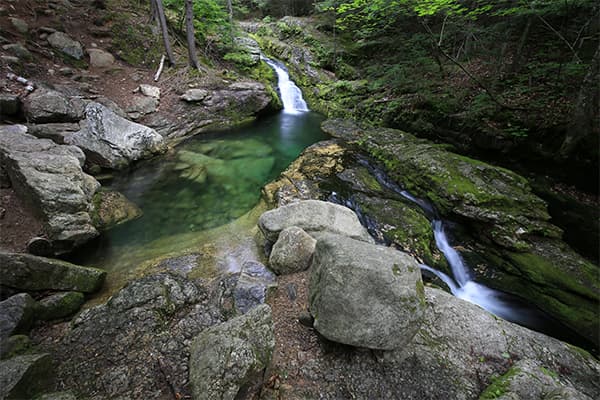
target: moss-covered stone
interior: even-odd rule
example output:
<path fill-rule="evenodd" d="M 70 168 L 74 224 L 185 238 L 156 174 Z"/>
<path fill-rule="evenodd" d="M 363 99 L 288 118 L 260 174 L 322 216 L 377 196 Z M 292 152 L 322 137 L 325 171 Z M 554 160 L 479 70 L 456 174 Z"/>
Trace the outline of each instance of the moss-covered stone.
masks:
<path fill-rule="evenodd" d="M 509 369 L 506 373 L 493 379 L 491 383 L 484 391 L 480 396 L 478 400 L 491 400 L 499 398 L 508 390 L 510 378 L 520 372 L 520 368 L 514 367 Z"/>
<path fill-rule="evenodd" d="M 122 194 L 116 191 L 104 190 L 100 190 L 95 193 L 92 201 L 93 209 L 90 214 L 94 225 L 99 231 L 104 231 L 131 220 L 138 218 L 142 215 L 141 209 L 136 205 L 130 201 Z"/>
<path fill-rule="evenodd" d="M 66 292 L 62 293 L 57 293 L 47 297 L 39 301 L 36 312 L 36 317 L 43 320 L 52 320 L 67 317 L 76 313 L 84 303 L 85 299 L 84 293 L 76 292 Z"/>
<path fill-rule="evenodd" d="M 27 335 L 19 334 L 17 335 L 13 335 L 6 339 L 0 342 L 0 351 L 1 359 L 6 359 L 10 358 L 27 353 L 32 347 L 32 343 L 30 339 Z"/>

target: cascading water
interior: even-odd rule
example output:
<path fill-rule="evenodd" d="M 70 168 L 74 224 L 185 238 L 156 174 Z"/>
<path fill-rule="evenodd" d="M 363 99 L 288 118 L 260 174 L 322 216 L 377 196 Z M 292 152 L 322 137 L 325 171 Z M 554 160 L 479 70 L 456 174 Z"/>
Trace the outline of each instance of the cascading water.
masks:
<path fill-rule="evenodd" d="M 278 87 L 281 97 L 284 109 L 283 110 L 284 113 L 288 113 L 295 114 L 309 111 L 307 104 L 303 98 L 301 91 L 294 82 L 290 80 L 289 75 L 285 67 L 280 63 L 274 60 L 273 60 L 261 55 L 261 59 L 274 69 L 278 77 Z"/>

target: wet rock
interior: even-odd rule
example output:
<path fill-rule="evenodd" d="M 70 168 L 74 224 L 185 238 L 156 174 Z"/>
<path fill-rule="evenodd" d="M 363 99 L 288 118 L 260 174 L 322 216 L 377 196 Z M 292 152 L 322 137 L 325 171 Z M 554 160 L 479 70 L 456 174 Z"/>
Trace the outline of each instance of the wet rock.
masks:
<path fill-rule="evenodd" d="M 369 242 L 373 242 L 367 231 L 360 223 L 355 213 L 345 207 L 335 204 L 317 200 L 307 200 L 294 203 L 265 212 L 259 219 L 259 226 L 266 238 L 270 241 L 275 242 L 283 229 L 294 226 L 301 228 L 310 234 L 314 232 L 333 232 L 353 238 Z"/>
<path fill-rule="evenodd" d="M 311 314 L 315 317 L 314 328 L 330 340 L 359 347 L 390 350 L 403 348 L 419 330 L 423 319 L 425 307 L 424 289 L 418 264 L 412 257 L 394 249 L 375 245 L 332 234 L 320 234 L 318 239 L 311 271 L 309 287 L 309 306 Z"/>
<path fill-rule="evenodd" d="M 67 55 L 76 59 L 81 60 L 83 57 L 83 49 L 81 44 L 77 41 L 73 39 L 66 34 L 62 32 L 55 32 L 50 34 L 47 39 L 49 43 L 54 49 L 58 50 Z"/>
<path fill-rule="evenodd" d="M 49 354 L 37 354 L 35 355 L 24 355 L 11 358 L 11 359 L 0 361 L 0 398 L 5 399 L 30 399 L 41 392 L 50 387 L 52 380 L 51 376 L 52 370 L 52 362 Z"/>
<path fill-rule="evenodd" d="M 25 34 L 29 31 L 29 27 L 27 23 L 27 22 L 22 19 L 14 17 L 9 18 L 9 19 L 13 27 L 20 33 Z"/>
<path fill-rule="evenodd" d="M 22 293 L 10 297 L 0 303 L 0 342 L 4 341 L 9 337 L 15 334 L 27 332 L 33 322 L 35 306 L 35 302 L 29 294 Z"/>
<path fill-rule="evenodd" d="M 0 274 L 2 278 L 2 284 L 9 287 L 30 291 L 51 290 L 79 291 L 89 293 L 97 291 L 101 286 L 106 275 L 105 271 L 94 268 L 80 266 L 63 261 L 25 254 L 0 252 Z"/>
<path fill-rule="evenodd" d="M 16 65 L 20 60 L 27 61 L 32 60 L 33 56 L 31 52 L 23 45 L 18 43 L 3 45 L 2 48 L 6 51 L 18 58 L 16 62 L 11 63 Z"/>
<path fill-rule="evenodd" d="M 58 144 L 65 144 L 65 138 L 75 132 L 79 130 L 79 125 L 76 123 L 46 123 L 42 124 L 27 124 L 28 133 L 36 137 L 49 139 Z"/>
<path fill-rule="evenodd" d="M 83 118 L 82 108 L 76 106 L 69 97 L 55 90 L 44 88 L 39 88 L 23 99 L 24 110 L 25 116 L 28 122 L 37 124 L 42 123 L 65 122 L 76 122 Z"/>
<path fill-rule="evenodd" d="M 76 313 L 81 307 L 85 301 L 84 293 L 76 292 L 65 292 L 61 293 L 57 293 L 39 300 L 36 311 L 36 318 L 46 321 L 68 317 Z"/>
<path fill-rule="evenodd" d="M 275 343 L 273 332 L 273 326 L 270 307 L 265 304 L 255 308 L 243 316 L 238 317 L 204 331 L 194 339 L 191 348 L 189 371 L 193 398 L 198 399 L 231 399 L 240 398 L 247 393 L 251 393 L 262 385 L 262 377 L 270 362 Z"/>
<path fill-rule="evenodd" d="M 0 126 L 0 158 L 19 197 L 42 217 L 47 238 L 52 241 L 55 252 L 64 252 L 98 235 L 97 231 L 92 224 L 89 212 L 92 197 L 100 184 L 93 178 L 81 170 L 85 157 L 83 153 L 78 147 L 58 145 L 47 139 L 38 139 L 26 133 L 27 127 L 20 125 Z"/>
<path fill-rule="evenodd" d="M 277 240 L 272 249 L 269 259 L 269 265 L 271 269 L 279 275 L 293 273 L 303 271 L 309 268 L 317 241 L 300 228 L 292 226 L 281 231 Z"/>
<path fill-rule="evenodd" d="M 17 95 L 5 94 L 0 94 L 0 115 L 9 116 L 15 115 L 19 112 L 21 103 L 19 98 Z"/>
<path fill-rule="evenodd" d="M 265 303 L 269 289 L 276 287 L 276 276 L 271 272 L 261 263 L 254 261 L 247 261 L 243 263 L 234 291 L 234 300 L 236 309 L 243 314 L 260 305 Z"/>
<path fill-rule="evenodd" d="M 145 96 L 152 97 L 158 99 L 160 99 L 160 88 L 158 87 L 146 84 L 141 84 L 139 87 L 141 93 Z"/>
<path fill-rule="evenodd" d="M 107 51 L 95 48 L 91 48 L 86 50 L 90 58 L 90 66 L 97 68 L 106 68 L 111 67 L 115 63 L 115 59 L 113 55 Z"/>
<path fill-rule="evenodd" d="M 141 209 L 136 205 L 130 201 L 122 194 L 116 191 L 102 190 L 97 192 L 94 196 L 93 202 L 94 208 L 91 213 L 94 225 L 98 230 L 103 231 L 110 229 L 118 225 L 140 217 L 142 213 Z"/>
<path fill-rule="evenodd" d="M 109 299 L 107 303 L 82 311 L 72 322 L 71 328 L 61 340 L 54 344 L 52 351 L 60 361 L 56 370 L 59 380 L 83 397 L 112 398 L 130 396 L 137 399 L 170 398 L 174 390 L 184 395 L 188 394 L 188 367 L 190 343 L 201 331 L 224 320 L 221 304 L 225 301 L 226 289 L 220 280 L 211 282 L 203 281 L 192 282 L 177 274 L 159 273 L 141 278 L 130 283 Z M 168 384 L 164 379 L 168 375 Z"/>
<path fill-rule="evenodd" d="M 91 102 L 85 108 L 86 119 L 80 123 L 81 130 L 68 137 L 67 142 L 83 149 L 87 156 L 89 163 L 113 169 L 122 169 L 134 161 L 165 151 L 166 145 L 162 137 L 151 128 L 132 122 L 120 117 L 111 110 L 101 104 Z"/>

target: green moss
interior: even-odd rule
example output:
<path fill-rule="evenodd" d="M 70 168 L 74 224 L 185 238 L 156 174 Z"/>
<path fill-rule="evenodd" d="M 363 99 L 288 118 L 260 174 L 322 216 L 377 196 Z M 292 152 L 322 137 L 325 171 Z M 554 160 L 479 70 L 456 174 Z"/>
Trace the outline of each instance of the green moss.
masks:
<path fill-rule="evenodd" d="M 505 394 L 510 384 L 510 379 L 521 371 L 516 367 L 512 367 L 503 375 L 492 379 L 491 384 L 480 394 L 479 400 L 489 400 L 496 399 L 500 397 Z"/>
<path fill-rule="evenodd" d="M 540 369 L 544 375 L 548 376 L 555 380 L 558 380 L 558 375 L 556 372 L 541 366 Z"/>
<path fill-rule="evenodd" d="M 398 276 L 402 273 L 401 272 L 400 267 L 396 264 L 395 263 L 392 267 L 392 271 L 393 275 Z"/>
<path fill-rule="evenodd" d="M 110 14 L 112 39 L 111 52 L 132 66 L 145 67 L 151 66 L 154 67 L 158 64 L 163 53 L 162 44 L 159 36 L 154 34 L 149 25 L 132 23 L 129 19 L 129 14 L 120 12 L 115 12 Z"/>
<path fill-rule="evenodd" d="M 419 279 L 416 283 L 416 290 L 419 302 L 421 306 L 425 306 L 426 304 L 424 286 L 423 282 Z"/>

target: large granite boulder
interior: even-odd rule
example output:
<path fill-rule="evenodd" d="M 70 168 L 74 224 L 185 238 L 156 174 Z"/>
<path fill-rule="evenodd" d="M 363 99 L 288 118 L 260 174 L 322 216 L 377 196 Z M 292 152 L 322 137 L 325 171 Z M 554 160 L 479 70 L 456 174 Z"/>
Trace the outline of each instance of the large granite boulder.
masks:
<path fill-rule="evenodd" d="M 52 382 L 52 361 L 49 354 L 36 354 L 34 355 L 23 355 L 0 361 L 0 398 L 5 399 L 31 399 L 44 390 L 48 389 Z"/>
<path fill-rule="evenodd" d="M 272 270 L 280 275 L 293 273 L 303 271 L 309 268 L 312 259 L 316 244 L 316 240 L 300 228 L 293 226 L 282 230 L 277 241 L 272 248 L 269 260 L 269 265 Z"/>
<path fill-rule="evenodd" d="M 55 32 L 50 34 L 47 39 L 50 45 L 55 49 L 67 55 L 76 59 L 81 60 L 84 54 L 82 45 L 77 41 L 73 39 L 63 32 Z"/>
<path fill-rule="evenodd" d="M 268 211 L 261 215 L 258 223 L 261 230 L 265 236 L 269 241 L 275 242 L 283 229 L 294 226 L 301 228 L 308 233 L 319 232 L 332 232 L 368 242 L 373 242 L 367 231 L 360 223 L 355 213 L 351 210 L 343 206 L 332 203 L 316 200 L 306 200 L 297 202 Z"/>
<path fill-rule="evenodd" d="M 92 197 L 100 185 L 95 179 L 82 171 L 82 166 L 86 157 L 78 147 L 58 145 L 47 139 L 39 139 L 27 134 L 27 128 L 21 125 L 0 126 L 0 162 L 8 174 L 15 190 L 22 200 L 31 207 L 42 218 L 46 235 L 53 243 L 55 252 L 60 253 L 81 244 L 98 235 L 89 214 Z"/>
<path fill-rule="evenodd" d="M 40 87 L 23 99 L 23 108 L 26 119 L 31 123 L 53 123 L 76 122 L 83 118 L 83 110 L 81 102 L 75 102 L 67 96 L 56 90 Z"/>
<path fill-rule="evenodd" d="M 410 341 L 420 328 L 425 308 L 424 289 L 418 264 L 412 257 L 395 249 L 371 244 L 332 234 L 320 234 L 318 240 L 310 275 L 309 294 L 309 309 L 315 319 L 314 326 L 317 331 L 330 340 L 359 347 L 388 350 L 401 349 Z"/>
<path fill-rule="evenodd" d="M 162 137 L 157 132 L 150 128 L 130 121 L 119 116 L 108 108 L 98 103 L 91 102 L 85 107 L 85 119 L 80 124 L 81 129 L 66 138 L 65 142 L 80 147 L 86 153 L 88 163 L 108 168 L 117 169 L 124 168 L 134 161 L 166 151 L 166 144 Z"/>
<path fill-rule="evenodd" d="M 429 200 L 442 217 L 463 221 L 474 232 L 462 238 L 471 244 L 472 249 L 460 248 L 460 253 L 470 265 L 475 266 L 474 279 L 487 285 L 522 297 L 544 310 L 597 344 L 600 321 L 597 317 L 597 311 L 600 306 L 600 278 L 597 267 L 575 252 L 561 240 L 561 230 L 550 223 L 545 202 L 534 194 L 525 178 L 508 170 L 450 152 L 446 147 L 416 138 L 408 133 L 392 129 L 365 128 L 350 120 L 327 120 L 322 126 L 326 132 L 350 143 L 359 151 L 365 152 L 383 164 L 390 180 L 410 190 L 412 195 Z M 432 242 L 414 237 L 426 260 L 426 247 Z M 379 219 L 379 225 L 387 223 L 385 214 L 379 209 L 369 214 Z M 373 201 L 371 208 L 377 205 Z"/>
<path fill-rule="evenodd" d="M 2 279 L 0 283 L 5 286 L 22 290 L 33 291 L 49 290 L 76 291 L 89 293 L 97 291 L 103 283 L 107 272 L 94 268 L 79 266 L 65 261 L 35 256 L 27 254 L 11 253 L 0 252 L 0 275 Z"/>
<path fill-rule="evenodd" d="M 25 332 L 29 329 L 33 320 L 35 309 L 35 302 L 29 294 L 21 293 L 10 297 L 0 303 L 0 342 L 4 342 L 9 337 L 15 334 Z"/>
<path fill-rule="evenodd" d="M 243 397 L 245 393 L 262 384 L 262 378 L 265 370 L 269 365 L 275 344 L 270 306 L 262 305 L 241 316 L 205 330 L 196 337 L 192 344 L 190 353 L 190 381 L 193 399 L 215 399 L 232 400 Z"/>

